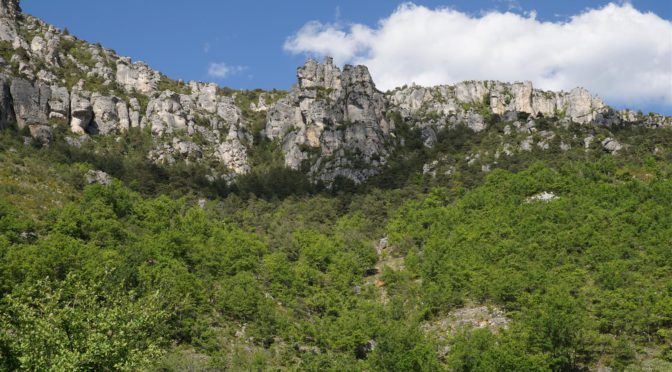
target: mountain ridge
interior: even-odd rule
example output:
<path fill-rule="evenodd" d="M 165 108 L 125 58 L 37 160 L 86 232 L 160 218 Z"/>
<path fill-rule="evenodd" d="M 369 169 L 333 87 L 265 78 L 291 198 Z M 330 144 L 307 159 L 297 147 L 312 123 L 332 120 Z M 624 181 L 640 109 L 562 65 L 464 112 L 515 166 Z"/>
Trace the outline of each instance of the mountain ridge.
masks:
<path fill-rule="evenodd" d="M 432 87 L 404 86 L 385 92 L 378 91 L 366 67 L 346 65 L 341 69 L 328 56 L 322 64 L 312 59 L 297 69 L 297 83 L 288 91 L 238 91 L 221 88 L 214 83 L 174 81 L 140 61 L 135 62 L 97 44 L 90 44 L 22 12 L 18 0 L 3 0 L 0 4 L 0 50 L 3 58 L 0 97 L 0 128 L 16 125 L 20 129 L 27 128 L 31 136 L 44 143 L 52 141 L 54 127 L 67 126 L 72 135 L 71 143 L 79 143 L 90 135 L 117 135 L 132 128 L 150 131 L 155 147 L 146 155 L 157 164 L 196 161 L 220 164 L 211 168 L 211 179 L 232 180 L 253 170 L 250 154 L 260 142 L 272 142 L 286 167 L 305 172 L 312 180 L 330 183 L 340 176 L 359 184 L 379 173 L 389 159 L 404 143 L 397 135 L 397 128 L 403 120 L 411 129 L 420 131 L 424 145 L 431 148 L 442 130 L 464 124 L 476 133 L 496 121 L 519 122 L 519 116 L 555 118 L 562 126 L 571 123 L 609 127 L 623 124 L 656 127 L 672 125 L 672 118 L 654 114 L 646 116 L 629 110 L 616 111 L 581 87 L 566 93 L 535 90 L 530 82 L 469 81 Z"/>

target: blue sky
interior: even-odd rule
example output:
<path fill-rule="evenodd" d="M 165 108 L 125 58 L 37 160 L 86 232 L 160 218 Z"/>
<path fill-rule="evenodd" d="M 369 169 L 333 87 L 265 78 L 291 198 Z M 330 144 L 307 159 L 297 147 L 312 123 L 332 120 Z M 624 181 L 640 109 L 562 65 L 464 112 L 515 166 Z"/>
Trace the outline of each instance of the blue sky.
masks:
<path fill-rule="evenodd" d="M 285 45 L 288 39 L 297 37 L 297 33 L 310 21 L 318 21 L 322 30 L 329 27 L 343 31 L 348 37 L 352 34 L 351 25 L 356 24 L 377 30 L 381 21 L 391 16 L 402 2 L 385 0 L 375 1 L 326 0 L 314 1 L 227 1 L 205 0 L 179 1 L 170 0 L 152 1 L 126 0 L 103 1 L 81 0 L 22 0 L 23 10 L 61 28 L 67 27 L 72 34 L 91 42 L 98 42 L 136 60 L 142 60 L 175 79 L 213 81 L 222 85 L 237 88 L 288 89 L 295 81 L 296 67 L 302 64 L 307 54 L 320 56 L 322 49 L 302 44 L 292 50 Z M 490 11 L 513 12 L 529 19 L 531 11 L 538 22 L 562 22 L 589 9 L 604 7 L 609 1 L 512 1 L 498 0 L 452 1 L 416 0 L 415 4 L 433 10 L 439 7 L 448 7 L 460 13 L 477 18 Z M 666 0 L 635 0 L 630 3 L 640 13 L 652 12 L 664 20 L 672 20 L 672 5 Z M 667 96 L 655 102 L 636 102 L 637 108 L 654 109 L 672 114 L 672 108 Z M 363 61 L 373 53 L 370 44 L 366 50 L 344 55 L 343 62 Z M 474 78 L 499 78 L 484 71 L 483 76 L 470 72 L 455 77 L 475 75 Z M 371 69 L 374 76 L 386 76 L 384 71 Z M 672 44 L 672 34 L 659 36 L 664 40 Z M 667 67 L 672 70 L 672 61 L 667 61 Z"/>

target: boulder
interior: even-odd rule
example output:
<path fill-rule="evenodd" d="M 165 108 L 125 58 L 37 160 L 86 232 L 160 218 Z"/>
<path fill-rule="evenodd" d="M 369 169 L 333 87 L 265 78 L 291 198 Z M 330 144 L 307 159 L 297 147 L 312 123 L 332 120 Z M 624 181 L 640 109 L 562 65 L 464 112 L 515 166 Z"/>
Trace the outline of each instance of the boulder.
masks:
<path fill-rule="evenodd" d="M 112 177 L 108 174 L 102 171 L 98 170 L 89 170 L 85 175 L 86 182 L 89 184 L 98 184 L 108 186 L 112 184 Z"/>
<path fill-rule="evenodd" d="M 602 141 L 602 145 L 604 150 L 610 153 L 614 154 L 620 151 L 623 147 L 621 144 L 614 139 L 610 137 Z"/>
<path fill-rule="evenodd" d="M 52 142 L 53 138 L 53 131 L 52 127 L 46 124 L 29 124 L 28 127 L 32 138 L 36 139 L 44 145 L 48 145 Z"/>

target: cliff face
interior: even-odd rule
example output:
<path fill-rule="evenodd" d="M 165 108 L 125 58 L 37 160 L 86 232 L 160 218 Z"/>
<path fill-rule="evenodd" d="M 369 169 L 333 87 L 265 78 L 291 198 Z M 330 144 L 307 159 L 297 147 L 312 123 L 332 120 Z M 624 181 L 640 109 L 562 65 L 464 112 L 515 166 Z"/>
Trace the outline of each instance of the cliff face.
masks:
<path fill-rule="evenodd" d="M 288 96 L 281 100 L 269 110 L 266 128 L 266 136 L 271 140 L 280 139 L 286 166 L 299 170 L 305 163 L 311 174 L 325 181 L 331 181 L 338 176 L 343 176 L 359 182 L 364 180 L 374 173 L 383 165 L 388 154 L 394 128 L 385 118 L 387 103 L 384 94 L 377 91 L 366 66 L 346 66 L 342 72 L 328 57 L 323 65 L 311 59 L 298 71 L 298 84 L 294 86 Z"/>
<path fill-rule="evenodd" d="M 385 93 L 378 91 L 366 67 L 346 65 L 341 71 L 328 57 L 323 64 L 310 59 L 297 72 L 298 83 L 281 100 L 269 93 L 262 93 L 256 102 L 245 101 L 243 92 L 220 90 L 215 84 L 173 81 L 144 63 L 119 56 L 112 50 L 80 40 L 21 12 L 18 0 L 0 0 L 0 129 L 15 126 L 45 143 L 51 142 L 55 128 L 64 127 L 74 136 L 117 135 L 135 128 L 152 134 L 153 148 L 147 155 L 153 162 L 167 164 L 183 161 L 198 161 L 221 164 L 218 170 L 213 169 L 213 177 L 232 177 L 249 172 L 252 168 L 248 154 L 258 139 L 273 141 L 288 167 L 305 171 L 315 180 L 333 181 L 339 175 L 360 183 L 380 171 L 394 152 L 405 144 L 397 135 L 399 119 L 421 132 L 425 146 L 432 147 L 443 128 L 465 125 L 476 132 L 485 129 L 493 115 L 514 122 L 520 113 L 535 117 L 555 117 L 584 125 L 614 125 L 627 122 L 654 127 L 671 125 L 672 119 L 657 115 L 644 117 L 628 111 L 617 113 L 581 87 L 568 92 L 548 92 L 534 89 L 531 83 L 470 82 L 432 87 L 407 86 Z M 254 122 L 261 117 L 264 123 Z"/>

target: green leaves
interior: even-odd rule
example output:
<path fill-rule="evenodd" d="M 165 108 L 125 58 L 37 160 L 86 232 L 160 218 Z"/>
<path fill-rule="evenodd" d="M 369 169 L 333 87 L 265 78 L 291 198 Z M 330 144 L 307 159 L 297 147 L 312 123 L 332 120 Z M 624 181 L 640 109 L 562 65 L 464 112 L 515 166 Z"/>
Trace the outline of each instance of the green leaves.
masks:
<path fill-rule="evenodd" d="M 2 304 L 3 311 L 0 320 L 0 329 L 3 329 L 4 340 L 11 351 L 9 362 L 17 364 L 5 366 L 11 368 L 19 367 L 26 370 L 57 370 L 61 371 L 98 370 L 104 371 L 113 370 L 131 371 L 144 367 L 160 354 L 164 341 L 160 329 L 168 314 L 158 307 L 158 293 L 141 298 L 120 288 L 111 288 L 105 285 L 104 278 L 96 280 L 84 280 L 74 275 L 68 275 L 62 283 L 43 280 L 21 287 L 3 299 Z"/>

